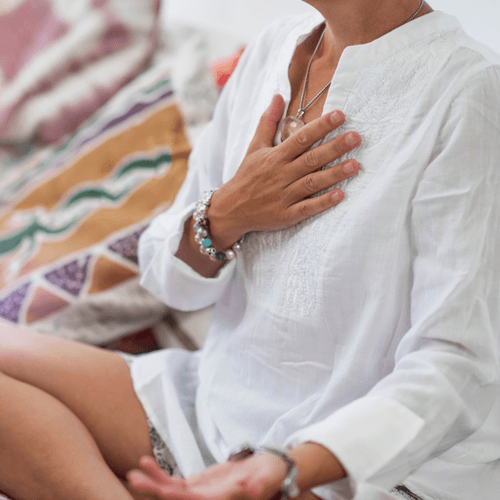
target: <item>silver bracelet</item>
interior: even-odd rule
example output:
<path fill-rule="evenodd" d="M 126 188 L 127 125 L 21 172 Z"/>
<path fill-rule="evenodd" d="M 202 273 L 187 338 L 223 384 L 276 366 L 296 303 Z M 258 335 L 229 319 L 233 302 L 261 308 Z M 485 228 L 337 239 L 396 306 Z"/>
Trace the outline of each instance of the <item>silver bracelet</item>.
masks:
<path fill-rule="evenodd" d="M 205 192 L 203 198 L 196 204 L 196 210 L 193 215 L 194 224 L 192 225 L 195 232 L 195 242 L 201 245 L 199 249 L 201 253 L 206 255 L 213 261 L 223 262 L 226 260 L 231 260 L 236 257 L 236 253 L 240 251 L 242 247 L 243 237 L 230 248 L 224 251 L 217 251 L 212 245 L 212 240 L 210 237 L 209 221 L 206 214 L 208 208 L 212 197 L 216 190 L 217 189 L 212 189 L 212 190 Z"/>
<path fill-rule="evenodd" d="M 240 449 L 229 456 L 228 461 L 237 461 L 245 459 L 252 455 L 265 452 L 273 454 L 279 457 L 285 462 L 287 469 L 287 474 L 282 484 L 281 491 L 281 500 L 286 500 L 290 498 L 295 498 L 299 496 L 300 491 L 297 485 L 298 471 L 294 460 L 291 458 L 286 449 L 275 447 L 265 446 L 258 448 L 245 444 Z"/>

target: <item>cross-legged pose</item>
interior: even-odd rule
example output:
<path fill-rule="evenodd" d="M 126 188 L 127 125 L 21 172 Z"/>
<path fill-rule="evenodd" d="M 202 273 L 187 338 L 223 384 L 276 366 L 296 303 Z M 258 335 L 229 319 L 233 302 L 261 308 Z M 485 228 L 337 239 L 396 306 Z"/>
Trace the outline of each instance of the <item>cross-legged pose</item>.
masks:
<path fill-rule="evenodd" d="M 200 138 L 190 158 L 190 171 L 173 206 L 154 220 L 139 242 L 143 286 L 171 307 L 192 311 L 215 303 L 213 321 L 201 351 L 162 350 L 135 358 L 41 335 L 4 328 L 0 334 L 0 489 L 20 500 L 132 499 L 142 497 L 179 500 L 269 500 L 275 497 L 372 500 L 400 498 L 430 500 L 497 500 L 500 489 L 500 195 L 500 58 L 467 37 L 455 19 L 417 0 L 307 0 L 318 13 L 281 20 L 264 31 L 246 50 L 222 94 L 213 119 Z"/>

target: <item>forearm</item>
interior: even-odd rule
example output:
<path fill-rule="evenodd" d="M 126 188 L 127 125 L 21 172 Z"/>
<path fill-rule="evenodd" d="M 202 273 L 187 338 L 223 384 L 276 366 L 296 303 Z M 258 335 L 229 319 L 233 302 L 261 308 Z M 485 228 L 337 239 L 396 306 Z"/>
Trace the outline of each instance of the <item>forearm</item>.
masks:
<path fill-rule="evenodd" d="M 227 222 L 232 220 L 231 209 L 221 210 L 213 200 L 217 200 L 218 192 L 213 192 L 198 204 L 194 215 L 185 222 L 183 234 L 176 255 L 200 275 L 207 278 L 215 277 L 228 258 L 234 258 L 236 247 L 235 243 L 239 241 L 247 231 L 242 229 L 240 221 L 233 222 L 231 230 Z M 222 260 L 211 258 L 204 252 L 205 247 L 201 243 L 202 238 L 206 238 L 210 241 L 208 246 L 215 250 L 222 256 Z M 230 192 L 229 197 L 234 199 L 235 195 Z M 233 253 L 232 257 L 229 256 L 229 249 Z M 222 186 L 222 192 L 226 186 Z"/>
<path fill-rule="evenodd" d="M 193 220 L 191 216 L 186 222 L 184 228 L 184 232 L 175 256 L 183 261 L 199 274 L 204 277 L 209 278 L 215 277 L 225 262 L 211 261 L 208 256 L 201 253 L 199 248 L 200 244 L 196 243 L 194 238 L 195 234 L 193 227 Z"/>
<path fill-rule="evenodd" d="M 343 478 L 347 475 L 345 470 L 337 458 L 328 449 L 321 445 L 313 442 L 309 442 L 303 444 L 292 450 L 289 454 L 291 458 L 295 461 L 299 474 L 297 480 L 297 484 L 301 492 L 307 491 L 314 487 L 334 482 Z"/>

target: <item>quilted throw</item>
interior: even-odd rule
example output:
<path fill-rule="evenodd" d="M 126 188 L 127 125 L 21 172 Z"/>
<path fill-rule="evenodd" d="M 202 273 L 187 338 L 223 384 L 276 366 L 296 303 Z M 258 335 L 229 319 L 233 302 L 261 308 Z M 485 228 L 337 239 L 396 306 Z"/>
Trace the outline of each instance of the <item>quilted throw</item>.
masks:
<path fill-rule="evenodd" d="M 137 242 L 141 233 L 155 215 L 170 205 L 185 177 L 190 148 L 168 78 L 156 72 L 153 76 L 146 74 L 119 94 L 87 125 L 59 149 L 49 151 L 20 163 L 0 185 L 0 320 L 20 325 L 28 325 L 40 331 L 95 344 L 103 344 L 152 325 L 165 313 L 165 307 L 138 285 Z"/>

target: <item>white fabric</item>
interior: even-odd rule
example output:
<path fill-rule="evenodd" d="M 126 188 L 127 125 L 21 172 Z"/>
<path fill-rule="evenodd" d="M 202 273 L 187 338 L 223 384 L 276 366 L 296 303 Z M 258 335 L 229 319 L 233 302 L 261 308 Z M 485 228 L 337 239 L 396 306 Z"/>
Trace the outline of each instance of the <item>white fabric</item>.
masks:
<path fill-rule="evenodd" d="M 276 92 L 290 100 L 287 68 L 298 41 L 322 20 L 318 15 L 283 20 L 266 30 L 246 51 L 220 100 L 213 120 L 200 139 L 192 155 L 188 177 L 172 209 L 158 216 L 139 241 L 143 286 L 171 306 L 188 311 L 217 301 L 212 325 L 202 352 L 195 354 L 167 351 L 142 356 L 131 368 L 137 393 L 159 433 L 169 436 L 173 452 L 184 475 L 194 474 L 213 461 L 224 461 L 232 448 L 244 442 L 281 444 L 317 441 L 335 453 L 349 472 L 349 480 L 315 490 L 325 498 L 383 499 L 391 488 L 402 481 L 425 499 L 496 500 L 500 489 L 500 397 L 499 393 L 500 271 L 500 59 L 468 38 L 454 18 L 436 11 L 399 28 L 372 43 L 345 49 L 328 93 L 325 110 L 342 109 L 349 120 L 335 135 L 354 128 L 363 136 L 363 145 L 351 154 L 363 165 L 359 175 L 341 185 L 347 196 L 339 206 L 285 231 L 248 234 L 243 252 L 214 279 L 204 279 L 173 256 L 179 243 L 185 219 L 204 190 L 226 183 L 239 167 L 261 115 Z"/>

